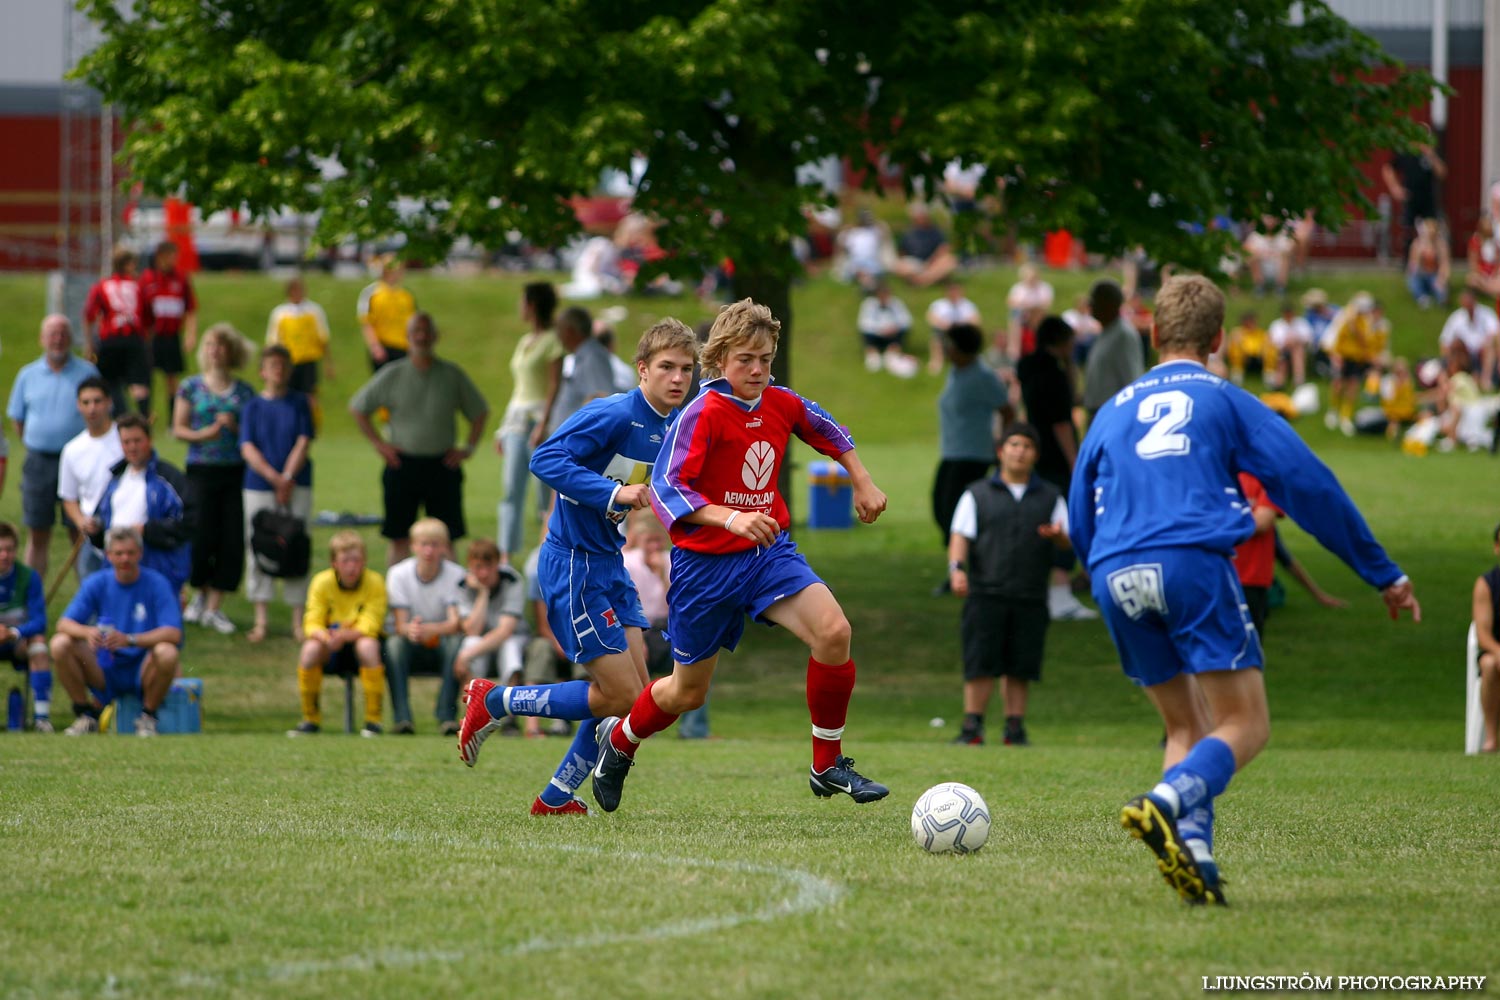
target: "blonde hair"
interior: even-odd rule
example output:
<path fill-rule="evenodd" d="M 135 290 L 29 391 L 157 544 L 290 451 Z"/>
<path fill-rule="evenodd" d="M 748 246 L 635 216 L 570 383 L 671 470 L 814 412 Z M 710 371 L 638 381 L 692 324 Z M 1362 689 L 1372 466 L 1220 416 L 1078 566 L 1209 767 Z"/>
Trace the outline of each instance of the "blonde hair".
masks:
<path fill-rule="evenodd" d="M 435 540 L 447 544 L 451 541 L 447 525 L 441 520 L 431 517 L 425 517 L 414 522 L 409 530 L 409 536 L 413 541 L 424 540 Z"/>
<path fill-rule="evenodd" d="M 635 351 L 634 360 L 635 364 L 649 363 L 656 354 L 666 351 L 680 350 L 697 360 L 698 344 L 694 331 L 681 321 L 671 317 L 666 317 L 659 321 L 642 334 Z"/>
<path fill-rule="evenodd" d="M 734 346 L 764 337 L 768 340 L 772 354 L 776 351 L 779 341 L 780 322 L 775 319 L 769 308 L 746 298 L 724 307 L 714 321 L 707 341 L 703 346 L 699 356 L 704 380 L 722 377 L 724 361 Z"/>
<path fill-rule="evenodd" d="M 196 355 L 199 371 L 207 371 L 210 350 L 215 342 L 221 342 L 227 345 L 228 349 L 225 369 L 231 371 L 241 368 L 252 354 L 253 349 L 248 340 L 230 323 L 222 322 L 213 325 L 205 332 L 200 342 Z"/>
<path fill-rule="evenodd" d="M 1186 351 L 1202 357 L 1208 356 L 1215 338 L 1223 328 L 1226 306 L 1224 295 L 1212 281 L 1199 274 L 1170 277 L 1156 294 L 1154 320 L 1158 350 L 1164 353 Z"/>
<path fill-rule="evenodd" d="M 341 554 L 351 551 L 357 551 L 363 556 L 366 552 L 366 547 L 363 539 L 356 531 L 346 529 L 337 532 L 331 536 L 328 542 L 330 561 L 335 561 Z"/>

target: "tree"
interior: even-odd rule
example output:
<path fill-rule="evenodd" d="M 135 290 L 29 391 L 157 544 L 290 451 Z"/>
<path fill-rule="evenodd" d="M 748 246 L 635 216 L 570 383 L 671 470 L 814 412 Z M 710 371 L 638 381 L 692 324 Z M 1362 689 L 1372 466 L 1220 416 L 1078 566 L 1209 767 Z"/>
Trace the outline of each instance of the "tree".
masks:
<path fill-rule="evenodd" d="M 610 0 L 137 0 L 127 18 L 112 0 L 83 0 L 106 37 L 82 71 L 127 116 L 130 175 L 155 193 L 181 192 L 204 208 L 321 209 L 320 241 L 405 233 L 412 254 L 438 255 L 456 235 L 494 244 L 508 229 L 553 244 L 576 229 L 566 198 L 592 189 L 604 167 L 625 168 L 638 150 L 650 161 L 635 204 L 665 221 L 662 244 L 690 266 L 731 257 L 737 290 L 771 306 L 790 332 L 791 241 L 810 193 L 796 186 L 796 165 L 831 155 L 863 161 L 875 147 L 913 183 L 933 192 L 950 160 L 986 166 L 985 188 L 1003 191 L 1004 219 L 1026 237 L 1064 226 L 1105 252 L 1142 244 L 1160 258 L 1199 266 L 1218 259 L 1222 235 L 1185 226 L 1223 213 L 1243 220 L 1314 212 L 1334 226 L 1360 201 L 1361 165 L 1377 150 L 1408 146 L 1419 137 L 1406 112 L 1426 98 L 1432 80 L 1402 68 L 1317 0 L 1067 0 L 1042 4 L 937 0 Z"/>

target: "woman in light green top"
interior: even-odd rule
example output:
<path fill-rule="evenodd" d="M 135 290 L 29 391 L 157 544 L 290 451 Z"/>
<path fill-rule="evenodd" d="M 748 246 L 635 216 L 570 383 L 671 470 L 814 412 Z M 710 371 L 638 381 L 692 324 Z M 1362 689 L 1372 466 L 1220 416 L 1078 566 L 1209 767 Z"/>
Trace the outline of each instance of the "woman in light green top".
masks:
<path fill-rule="evenodd" d="M 541 417 L 544 406 L 559 384 L 565 350 L 552 328 L 557 302 L 556 290 L 549 282 L 526 284 L 521 305 L 522 317 L 533 328 L 519 340 L 510 362 L 514 390 L 495 438 L 497 452 L 503 456 L 502 488 L 503 497 L 498 506 L 499 542 L 508 559 L 514 564 L 522 543 L 522 527 L 531 453 L 530 436 Z M 539 483 L 538 510 L 545 503 Z"/>

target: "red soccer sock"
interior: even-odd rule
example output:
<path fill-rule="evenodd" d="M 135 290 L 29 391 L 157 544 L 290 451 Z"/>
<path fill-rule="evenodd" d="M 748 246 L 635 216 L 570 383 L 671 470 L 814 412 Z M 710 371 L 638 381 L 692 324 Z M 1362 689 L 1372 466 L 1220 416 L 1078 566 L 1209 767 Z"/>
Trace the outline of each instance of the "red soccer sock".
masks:
<path fill-rule="evenodd" d="M 824 664 L 809 656 L 806 688 L 807 698 L 812 724 L 813 770 L 819 772 L 833 766 L 841 752 L 841 739 L 845 724 L 848 706 L 855 682 L 856 668 L 853 659 L 839 665 Z"/>
<path fill-rule="evenodd" d="M 639 743 L 643 740 L 670 727 L 679 717 L 663 710 L 656 702 L 651 693 L 652 685 L 648 685 L 638 697 L 627 716 L 611 733 L 611 744 L 624 755 L 633 758 Z"/>

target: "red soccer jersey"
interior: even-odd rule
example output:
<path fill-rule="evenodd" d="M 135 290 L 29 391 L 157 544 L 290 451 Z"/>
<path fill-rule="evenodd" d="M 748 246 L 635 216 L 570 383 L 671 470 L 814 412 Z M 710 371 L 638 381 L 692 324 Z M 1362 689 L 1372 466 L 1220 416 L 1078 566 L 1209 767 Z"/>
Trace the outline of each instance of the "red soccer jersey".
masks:
<path fill-rule="evenodd" d="M 1235 566 L 1242 586 L 1253 587 L 1270 587 L 1274 577 L 1275 549 L 1275 535 L 1274 530 L 1253 535 L 1235 549 Z M 1280 508 L 1271 502 L 1263 486 L 1257 478 L 1242 471 L 1239 475 L 1239 485 L 1252 511 L 1261 507 L 1269 507 L 1275 511 L 1278 517 L 1284 516 Z"/>
<path fill-rule="evenodd" d="M 196 310 L 196 302 L 191 285 L 186 276 L 177 270 L 163 272 L 148 268 L 140 278 L 140 302 L 142 327 L 158 336 L 176 336 L 180 333 L 186 314 Z"/>
<path fill-rule="evenodd" d="M 787 505 L 777 489 L 779 474 L 792 434 L 826 456 L 836 457 L 854 448 L 854 441 L 820 406 L 785 388 L 771 385 L 754 404 L 733 397 L 725 379 L 705 381 L 701 393 L 682 410 L 657 458 L 652 479 L 652 504 L 678 547 L 703 553 L 726 554 L 751 549 L 756 544 L 718 526 L 687 524 L 680 519 L 708 504 L 769 514 L 786 530 L 791 524 Z"/>
<path fill-rule="evenodd" d="M 139 301 L 139 285 L 134 279 L 113 275 L 96 283 L 90 291 L 86 301 L 84 315 L 86 323 L 99 322 L 99 336 L 101 340 L 117 337 L 140 336 L 142 331 Z"/>

